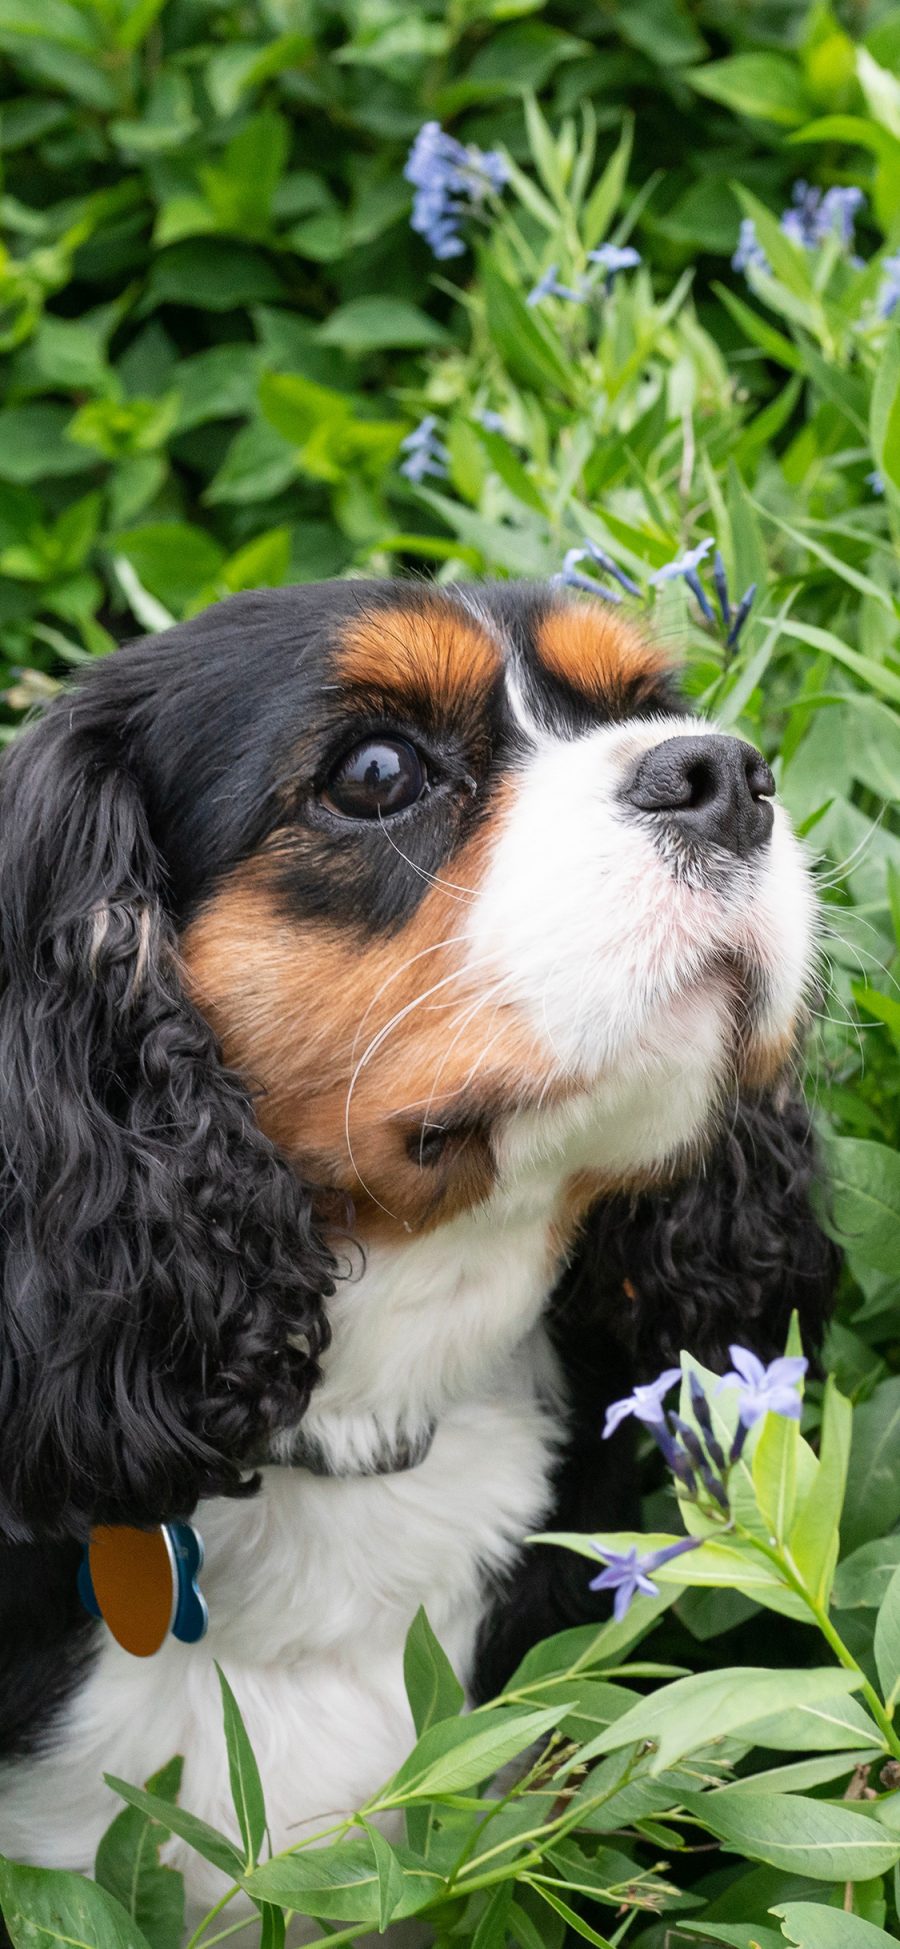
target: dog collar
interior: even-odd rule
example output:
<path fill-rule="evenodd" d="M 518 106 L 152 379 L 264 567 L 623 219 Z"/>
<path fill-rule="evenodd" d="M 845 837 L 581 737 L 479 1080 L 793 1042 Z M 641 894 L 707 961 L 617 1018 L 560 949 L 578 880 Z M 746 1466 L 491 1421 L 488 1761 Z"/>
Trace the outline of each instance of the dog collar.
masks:
<path fill-rule="evenodd" d="M 325 1443 L 300 1429 L 292 1441 L 289 1453 L 281 1465 L 303 1469 L 320 1478 L 353 1479 L 405 1473 L 419 1466 L 428 1456 L 436 1434 L 437 1422 L 432 1420 L 414 1439 L 403 1435 L 393 1444 L 384 1436 L 371 1461 L 355 1467 L 336 1466 L 330 1461 Z"/>
<path fill-rule="evenodd" d="M 93 1530 L 78 1572 L 78 1591 L 86 1611 L 105 1622 L 115 1640 L 132 1655 L 145 1658 L 157 1652 L 170 1634 L 185 1644 L 199 1641 L 208 1629 L 208 1609 L 196 1581 L 203 1564 L 203 1540 L 190 1523 L 177 1521 L 146 1530 L 123 1525 L 100 1526 Z"/>
<path fill-rule="evenodd" d="M 197 1581 L 204 1562 L 203 1541 L 197 1529 L 188 1522 L 174 1521 L 147 1530 L 123 1525 L 97 1526 L 85 1548 L 77 1579 L 79 1596 L 86 1612 L 105 1623 L 120 1646 L 136 1657 L 154 1656 L 169 1635 L 184 1643 L 197 1643 L 208 1630 L 209 1612 Z M 297 1437 L 288 1466 L 304 1469 L 320 1478 L 371 1477 L 406 1472 L 418 1466 L 429 1454 L 437 1427 L 433 1423 L 414 1441 L 404 1438 L 392 1447 L 386 1441 L 368 1466 L 354 1470 L 336 1469 L 330 1462 L 323 1444 L 312 1437 Z"/>

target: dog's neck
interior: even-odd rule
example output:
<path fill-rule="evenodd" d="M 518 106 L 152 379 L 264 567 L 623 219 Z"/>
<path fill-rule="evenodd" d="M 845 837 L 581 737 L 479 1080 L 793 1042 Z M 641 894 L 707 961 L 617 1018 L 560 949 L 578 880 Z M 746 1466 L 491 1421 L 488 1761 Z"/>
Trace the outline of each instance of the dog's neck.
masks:
<path fill-rule="evenodd" d="M 332 1339 L 323 1361 L 323 1375 L 298 1434 L 279 1437 L 276 1459 L 302 1466 L 311 1454 L 316 1472 L 342 1475 L 386 1472 L 426 1453 L 435 1427 L 450 1406 L 494 1392 L 522 1343 L 532 1336 L 554 1285 L 564 1251 L 556 1222 L 560 1185 L 549 1181 L 525 1194 L 496 1193 L 487 1203 L 427 1233 L 389 1241 L 377 1237 L 343 1249 L 343 1277 L 329 1306 Z"/>

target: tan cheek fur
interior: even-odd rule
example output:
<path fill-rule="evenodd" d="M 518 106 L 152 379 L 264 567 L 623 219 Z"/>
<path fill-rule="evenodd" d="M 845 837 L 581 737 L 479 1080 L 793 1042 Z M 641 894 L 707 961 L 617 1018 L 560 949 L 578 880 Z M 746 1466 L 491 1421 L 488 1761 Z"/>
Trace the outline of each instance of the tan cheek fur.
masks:
<path fill-rule="evenodd" d="M 452 869 L 454 893 L 432 888 L 409 923 L 392 937 L 367 942 L 350 930 L 320 922 L 290 921 L 280 913 L 268 881 L 266 856 L 239 867 L 186 931 L 181 948 L 189 991 L 220 1038 L 226 1062 L 260 1090 L 255 1109 L 263 1129 L 312 1181 L 348 1193 L 367 1222 L 422 1229 L 484 1199 L 494 1180 L 488 1139 L 476 1130 L 452 1138 L 435 1165 L 419 1165 L 414 1150 L 420 1126 L 482 1111 L 486 1118 L 543 1096 L 556 1100 L 552 1060 L 512 1008 L 460 965 L 458 888 L 476 886 L 485 841 L 478 837 L 455 858 Z"/>

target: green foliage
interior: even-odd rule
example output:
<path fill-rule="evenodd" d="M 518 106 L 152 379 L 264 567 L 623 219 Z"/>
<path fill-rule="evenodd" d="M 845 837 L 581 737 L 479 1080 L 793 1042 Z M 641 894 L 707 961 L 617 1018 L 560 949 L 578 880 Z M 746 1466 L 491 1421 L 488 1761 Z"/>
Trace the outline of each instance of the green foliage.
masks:
<path fill-rule="evenodd" d="M 181 1880 L 159 1861 L 159 1842 L 177 1834 L 257 1905 L 249 1938 L 282 1949 L 285 1909 L 305 1915 L 331 1946 L 415 1914 L 444 1949 L 560 1949 L 566 1933 L 599 1944 L 861 1949 L 900 1939 L 900 1778 L 896 1721 L 900 1659 L 900 822 L 900 313 L 884 316 L 885 264 L 900 247 L 900 8 L 699 0 L 420 0 L 168 0 L 0 0 L 0 362 L 0 588 L 4 737 L 82 661 L 244 588 L 344 573 L 550 576 L 590 541 L 639 585 L 625 606 L 680 653 L 695 702 L 760 745 L 817 867 L 823 911 L 823 994 L 813 1005 L 809 1085 L 833 1177 L 830 1217 L 848 1256 L 826 1385 L 809 1385 L 803 1425 L 768 1416 L 732 1473 L 732 1529 L 685 1505 L 699 1548 L 658 1569 L 659 1598 L 638 1598 L 623 1622 L 558 1634 L 528 1655 L 500 1701 L 464 1716 L 459 1684 L 423 1613 L 411 1628 L 404 1666 L 417 1746 L 343 1830 L 269 1859 L 262 1788 L 227 1676 L 222 1683 L 235 1819 L 222 1835 L 179 1805 L 171 1771 L 142 1787 L 113 1781 L 125 1804 L 97 1853 L 96 1882 L 0 1862 L 0 1901 L 16 1949 L 62 1941 L 174 1949 L 182 1928 Z M 467 254 L 439 266 L 412 230 L 404 158 L 423 120 L 506 155 L 508 187 L 464 227 Z M 709 535 L 719 544 L 733 594 L 759 589 L 736 649 L 704 621 L 681 578 L 650 589 L 652 573 Z M 865 190 L 854 252 L 829 236 L 807 251 L 778 224 L 796 177 Z M 417 485 L 400 470 L 401 441 L 424 415 L 435 415 L 449 470 Z M 647 1551 L 673 1540 L 677 1505 L 649 1474 L 644 1535 L 599 1541 Z M 636 245 L 643 263 L 608 280 L 588 254 L 604 243 Z M 730 262 L 742 217 L 751 217 L 766 261 L 737 274 Z M 732 1441 L 736 1410 L 727 1393 L 710 1403 L 723 1446 Z M 549 270 L 582 300 L 528 297 Z M 495 1775 L 519 1755 L 523 1771 L 504 1794 Z M 590 1538 L 565 1539 L 597 1565 Z"/>

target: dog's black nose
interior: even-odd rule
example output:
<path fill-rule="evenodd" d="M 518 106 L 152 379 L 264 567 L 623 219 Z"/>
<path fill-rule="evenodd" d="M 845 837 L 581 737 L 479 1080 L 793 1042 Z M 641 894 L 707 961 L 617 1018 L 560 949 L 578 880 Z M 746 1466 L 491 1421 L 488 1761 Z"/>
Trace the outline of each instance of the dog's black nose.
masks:
<path fill-rule="evenodd" d="M 697 842 L 721 846 L 744 858 L 767 842 L 773 826 L 773 810 L 768 801 L 775 789 L 772 773 L 763 758 L 752 746 L 737 738 L 719 734 L 671 737 L 642 755 L 623 793 L 627 802 L 644 812 L 665 813 L 684 836 Z"/>

